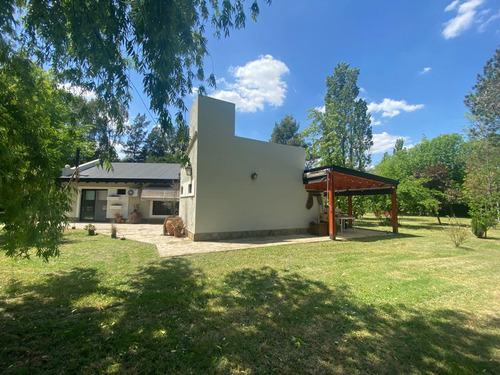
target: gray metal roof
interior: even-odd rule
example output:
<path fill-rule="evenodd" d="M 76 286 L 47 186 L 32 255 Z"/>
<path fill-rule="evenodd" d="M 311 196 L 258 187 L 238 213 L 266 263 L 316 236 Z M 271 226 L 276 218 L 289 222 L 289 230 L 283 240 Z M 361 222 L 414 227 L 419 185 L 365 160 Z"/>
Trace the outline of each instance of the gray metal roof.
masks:
<path fill-rule="evenodd" d="M 136 163 L 114 162 L 112 165 L 112 170 L 107 171 L 105 167 L 101 167 L 97 165 L 90 166 L 81 170 L 79 176 L 79 181 L 109 181 L 148 182 L 177 181 L 179 181 L 180 165 L 171 163 Z M 61 179 L 67 179 L 68 175 L 64 173 Z"/>

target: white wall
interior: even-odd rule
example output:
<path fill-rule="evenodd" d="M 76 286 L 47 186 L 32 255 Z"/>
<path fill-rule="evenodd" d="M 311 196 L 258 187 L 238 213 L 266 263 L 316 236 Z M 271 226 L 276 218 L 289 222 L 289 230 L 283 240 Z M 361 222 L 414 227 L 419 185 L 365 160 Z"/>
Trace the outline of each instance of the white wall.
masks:
<path fill-rule="evenodd" d="M 120 213 L 125 220 L 134 209 L 134 205 L 139 205 L 139 209 L 144 219 L 157 219 L 159 220 L 167 216 L 151 216 L 151 210 L 152 200 L 141 199 L 140 197 L 130 197 L 126 195 L 122 195 L 117 197 L 109 197 L 112 196 L 117 195 L 117 189 L 123 189 L 136 188 L 137 185 L 132 183 L 125 183 L 118 185 L 115 183 L 87 183 L 80 184 L 72 183 L 73 191 L 71 209 L 67 214 L 70 219 L 78 221 L 80 217 L 82 190 L 87 189 L 107 190 L 108 197 L 107 202 L 106 219 L 113 220 L 115 217 L 115 213 Z M 120 208 L 112 204 L 117 204 L 121 205 Z"/>
<path fill-rule="evenodd" d="M 308 195 L 302 181 L 305 159 L 305 152 L 303 148 L 276 144 L 243 138 L 234 136 L 235 109 L 234 104 L 207 97 L 199 96 L 191 109 L 190 133 L 198 132 L 197 140 L 189 156 L 193 167 L 192 177 L 185 176 L 185 169 L 180 173 L 184 194 L 181 198 L 181 216 L 187 220 L 189 231 L 195 234 L 241 231 L 272 230 L 307 228 L 310 221 L 318 218 L 318 207 L 317 203 L 309 210 L 305 207 Z M 186 197 L 187 185 L 190 181 L 193 185 L 194 196 Z M 255 171 L 259 177 L 253 181 L 250 176 Z"/>

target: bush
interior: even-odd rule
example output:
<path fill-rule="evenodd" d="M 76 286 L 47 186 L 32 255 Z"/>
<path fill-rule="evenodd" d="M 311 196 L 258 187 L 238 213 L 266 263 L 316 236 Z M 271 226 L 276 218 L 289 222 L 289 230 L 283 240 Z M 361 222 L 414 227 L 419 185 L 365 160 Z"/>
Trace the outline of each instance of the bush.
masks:
<path fill-rule="evenodd" d="M 495 218 L 488 212 L 485 213 L 475 213 L 472 215 L 471 226 L 472 233 L 479 238 L 487 237 L 487 231 L 493 226 L 495 222 Z"/>
<path fill-rule="evenodd" d="M 460 224 L 457 219 L 454 217 L 453 218 L 449 218 L 449 226 L 448 233 L 451 239 L 455 246 L 455 247 L 459 247 L 460 246 L 469 238 L 469 234 L 467 229 L 466 226 Z"/>

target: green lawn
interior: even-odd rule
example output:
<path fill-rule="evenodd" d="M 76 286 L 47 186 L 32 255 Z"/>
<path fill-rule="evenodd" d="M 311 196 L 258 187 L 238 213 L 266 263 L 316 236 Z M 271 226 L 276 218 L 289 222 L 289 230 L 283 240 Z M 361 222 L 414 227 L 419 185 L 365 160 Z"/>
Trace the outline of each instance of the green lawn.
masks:
<path fill-rule="evenodd" d="M 461 248 L 455 248 L 435 219 L 405 218 L 399 235 L 360 241 L 316 243 L 159 259 L 153 246 L 129 241 L 112 240 L 105 236 L 88 237 L 81 231 L 68 233 L 60 257 L 47 264 L 39 260 L 13 260 L 0 257 L 0 373 L 85 373 L 152 373 L 171 374 L 244 373 L 248 374 L 397 373 L 500 374 L 500 230 L 491 230 L 489 240 L 472 238 Z M 375 221 L 364 221 L 360 226 L 373 226 Z"/>

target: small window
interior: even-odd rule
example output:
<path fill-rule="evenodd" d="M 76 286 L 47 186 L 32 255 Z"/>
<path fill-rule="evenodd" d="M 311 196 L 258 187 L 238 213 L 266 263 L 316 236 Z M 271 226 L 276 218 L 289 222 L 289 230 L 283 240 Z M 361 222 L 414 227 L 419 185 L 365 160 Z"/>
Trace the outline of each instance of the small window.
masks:
<path fill-rule="evenodd" d="M 117 189 L 117 195 L 126 195 L 126 189 Z"/>
<path fill-rule="evenodd" d="M 191 194 L 192 192 L 192 184 L 190 184 L 192 183 L 188 184 L 188 194 Z"/>
<path fill-rule="evenodd" d="M 178 215 L 179 209 L 179 201 L 153 201 L 152 214 L 152 215 L 157 216 L 163 216 Z"/>
<path fill-rule="evenodd" d="M 180 191 L 181 196 L 183 193 L 183 186 L 181 186 Z"/>

